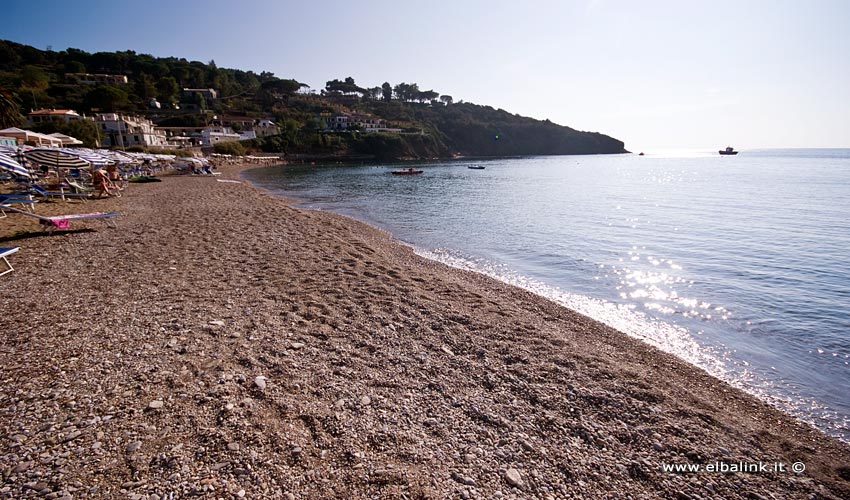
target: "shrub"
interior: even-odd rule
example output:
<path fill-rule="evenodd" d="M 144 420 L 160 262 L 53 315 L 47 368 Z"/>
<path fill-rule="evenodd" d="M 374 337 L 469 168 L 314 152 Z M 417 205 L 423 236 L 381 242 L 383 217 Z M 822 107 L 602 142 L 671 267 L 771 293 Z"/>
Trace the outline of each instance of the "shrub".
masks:
<path fill-rule="evenodd" d="M 213 148 L 216 153 L 223 154 L 229 154 L 239 156 L 245 155 L 247 151 L 244 145 L 239 142 L 233 141 L 228 141 L 214 144 Z"/>

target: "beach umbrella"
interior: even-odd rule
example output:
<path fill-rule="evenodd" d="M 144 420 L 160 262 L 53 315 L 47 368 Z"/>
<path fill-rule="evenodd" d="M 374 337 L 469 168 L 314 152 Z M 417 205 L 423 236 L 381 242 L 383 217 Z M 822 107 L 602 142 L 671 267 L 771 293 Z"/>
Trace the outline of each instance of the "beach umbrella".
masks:
<path fill-rule="evenodd" d="M 8 156 L 4 154 L 0 153 L 0 169 L 8 171 L 18 176 L 29 178 L 31 177 L 27 169 L 22 166 L 16 161 Z"/>
<path fill-rule="evenodd" d="M 87 161 L 91 164 L 97 166 L 101 166 L 114 164 L 116 162 L 94 151 L 80 148 L 81 149 L 62 149 L 62 151 L 68 154 L 77 156 Z"/>
<path fill-rule="evenodd" d="M 132 156 L 128 153 L 122 153 L 118 151 L 113 151 L 100 149 L 93 152 L 110 159 L 120 164 L 134 164 L 141 163 L 140 160 Z"/>
<path fill-rule="evenodd" d="M 81 157 L 79 153 L 70 152 L 67 150 L 51 148 L 36 148 L 23 153 L 28 160 L 38 163 L 57 168 L 84 168 L 90 165 L 89 161 Z"/>

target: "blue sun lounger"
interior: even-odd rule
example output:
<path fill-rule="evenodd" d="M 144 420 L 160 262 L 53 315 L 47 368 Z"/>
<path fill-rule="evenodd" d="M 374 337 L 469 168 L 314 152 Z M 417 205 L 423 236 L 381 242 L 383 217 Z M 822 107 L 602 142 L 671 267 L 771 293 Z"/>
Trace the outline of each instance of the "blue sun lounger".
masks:
<path fill-rule="evenodd" d="M 67 198 L 72 198 L 85 200 L 91 196 L 87 193 L 77 193 L 72 191 L 66 192 L 63 189 L 59 191 L 48 191 L 41 186 L 37 185 L 32 185 L 30 188 L 33 195 L 42 196 L 46 198 L 60 198 L 64 201 Z"/>
<path fill-rule="evenodd" d="M 34 200 L 31 195 L 0 195 L 0 219 L 5 218 L 6 214 L 3 208 L 10 204 L 18 204 L 29 205 L 31 211 L 35 211 L 35 203 L 39 200 Z M 29 196 L 24 198 L 19 196 Z"/>
<path fill-rule="evenodd" d="M 14 269 L 7 259 L 8 256 L 16 253 L 19 249 L 19 247 L 14 247 L 8 248 L 4 247 L 0 249 L 0 257 L 7 268 L 1 271 L 0 272 L 0 276 L 4 275 L 13 271 Z"/>

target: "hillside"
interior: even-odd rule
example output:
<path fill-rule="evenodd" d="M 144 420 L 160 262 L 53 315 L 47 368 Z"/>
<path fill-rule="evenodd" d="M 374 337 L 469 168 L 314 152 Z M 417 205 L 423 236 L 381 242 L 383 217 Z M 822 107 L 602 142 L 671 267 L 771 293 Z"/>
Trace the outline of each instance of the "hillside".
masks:
<path fill-rule="evenodd" d="M 549 122 L 522 117 L 500 109 L 463 102 L 431 90 L 421 91 L 415 83 L 388 84 L 369 88 L 358 86 L 352 78 L 328 81 L 325 89 L 312 89 L 294 79 L 280 78 L 267 71 L 259 73 L 217 67 L 213 60 L 206 63 L 173 57 L 159 58 L 131 51 L 90 53 L 72 48 L 60 51 L 46 51 L 0 39 L 0 105 L 0 126 L 23 125 L 23 116 L 32 109 L 49 108 L 76 110 L 80 113 L 119 112 L 143 115 L 164 127 L 202 127 L 210 125 L 228 125 L 226 119 L 245 121 L 271 119 L 278 127 L 273 134 L 243 143 L 248 149 L 291 154 L 345 156 L 366 155 L 382 159 L 451 157 L 456 155 L 489 156 L 625 153 L 623 142 L 602 134 L 583 132 Z M 38 126 L 41 132 L 75 132 L 85 143 L 95 140 L 96 132 L 47 124 Z M 329 122 L 338 116 L 353 117 L 345 126 L 332 128 Z M 378 132 L 365 130 L 363 122 L 378 123 Z"/>

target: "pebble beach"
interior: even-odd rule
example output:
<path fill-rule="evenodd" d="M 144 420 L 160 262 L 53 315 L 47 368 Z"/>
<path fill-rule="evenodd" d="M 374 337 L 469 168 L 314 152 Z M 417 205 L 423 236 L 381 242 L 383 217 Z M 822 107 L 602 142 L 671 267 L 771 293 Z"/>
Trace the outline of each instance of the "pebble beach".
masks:
<path fill-rule="evenodd" d="M 672 356 L 538 296 L 475 273 L 454 269 L 421 257 L 380 230 L 336 214 L 301 209 L 251 186 L 240 177 L 243 166 L 224 167 L 220 176 L 162 175 L 162 182 L 130 186 L 121 198 L 36 204 L 40 215 L 119 210 L 116 229 L 95 221 L 74 222 L 70 231 L 42 232 L 35 220 L 12 214 L 0 221 L 0 245 L 22 247 L 10 260 L 16 270 L 0 278 L 2 309 L 0 316 L 0 498 L 117 498 L 156 500 L 180 498 L 572 499 L 850 499 L 850 447 Z"/>

